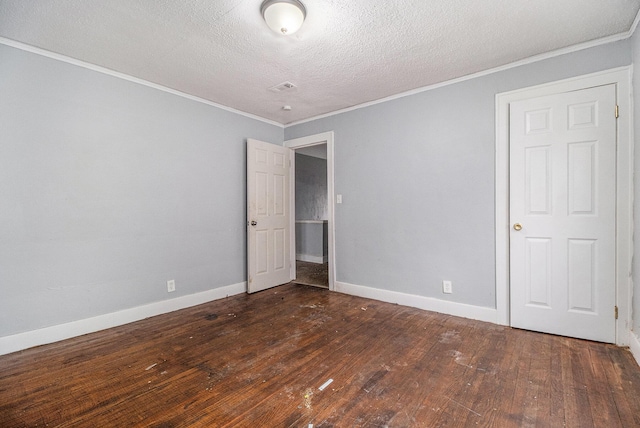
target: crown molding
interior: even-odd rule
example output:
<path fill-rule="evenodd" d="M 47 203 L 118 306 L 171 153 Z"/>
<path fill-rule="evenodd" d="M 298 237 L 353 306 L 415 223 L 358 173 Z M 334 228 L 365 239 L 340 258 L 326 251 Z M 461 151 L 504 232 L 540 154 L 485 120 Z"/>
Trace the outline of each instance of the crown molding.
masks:
<path fill-rule="evenodd" d="M 368 107 L 390 101 L 451 85 L 533 63 L 579 51 L 630 38 L 634 33 L 640 21 L 640 10 L 639 10 L 629 30 L 622 33 L 559 49 L 530 57 L 497 67 L 407 91 L 397 94 L 305 119 L 284 124 L 226 106 L 173 89 L 103 67 L 89 63 L 6 38 L 0 37 L 0 43 L 9 46 L 71 64 L 129 81 L 146 86 L 243 116 L 285 129 L 294 126 Z"/>
<path fill-rule="evenodd" d="M 371 106 L 432 90 L 489 75 L 514 68 L 571 53 L 626 39 L 630 37 L 638 24 L 640 17 L 640 11 L 639 11 L 630 30 L 626 32 L 559 49 L 530 57 L 497 67 L 452 79 L 393 95 L 376 100 L 349 107 L 298 121 L 289 123 L 285 125 L 285 129 L 294 126 Z"/>
<path fill-rule="evenodd" d="M 255 115 L 223 105 L 195 96 L 161 85 L 103 67 L 40 48 L 10 39 L 0 37 L 0 44 L 16 48 L 28 52 L 60 61 L 104 74 L 138 84 L 152 88 L 200 103 L 217 108 L 249 118 L 282 128 L 284 128 L 283 124 Z"/>

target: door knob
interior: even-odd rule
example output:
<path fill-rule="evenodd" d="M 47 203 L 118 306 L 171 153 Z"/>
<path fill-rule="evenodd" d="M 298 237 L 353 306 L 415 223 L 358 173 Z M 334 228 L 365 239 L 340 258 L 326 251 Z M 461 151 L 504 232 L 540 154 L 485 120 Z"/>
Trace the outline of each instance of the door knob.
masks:
<path fill-rule="evenodd" d="M 257 224 L 258 223 L 254 220 L 255 221 L 251 221 L 251 226 L 256 226 Z"/>
<path fill-rule="evenodd" d="M 522 229 L 522 225 L 519 223 L 515 223 L 513 226 L 514 230 L 519 231 Z"/>

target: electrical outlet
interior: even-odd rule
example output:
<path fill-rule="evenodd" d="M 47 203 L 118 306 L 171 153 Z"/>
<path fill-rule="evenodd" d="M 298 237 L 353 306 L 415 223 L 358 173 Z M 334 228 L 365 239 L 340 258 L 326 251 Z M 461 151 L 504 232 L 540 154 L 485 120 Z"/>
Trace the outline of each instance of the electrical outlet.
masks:
<path fill-rule="evenodd" d="M 451 294 L 452 292 L 452 281 L 444 280 L 442 282 L 443 293 L 447 294 Z"/>
<path fill-rule="evenodd" d="M 168 280 L 167 283 L 167 288 L 168 292 L 174 292 L 175 290 L 175 280 Z"/>

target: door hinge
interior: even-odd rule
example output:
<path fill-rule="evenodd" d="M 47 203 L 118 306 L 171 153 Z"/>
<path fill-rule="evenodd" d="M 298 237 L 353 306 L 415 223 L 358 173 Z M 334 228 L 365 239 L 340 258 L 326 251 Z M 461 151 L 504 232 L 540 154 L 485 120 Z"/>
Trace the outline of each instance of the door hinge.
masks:
<path fill-rule="evenodd" d="M 614 309 L 615 317 L 616 321 L 618 318 L 619 312 L 618 314 L 619 310 L 618 312 L 618 306 L 615 306 Z"/>
<path fill-rule="evenodd" d="M 615 118 L 618 118 L 619 116 L 619 107 L 617 104 L 615 107 Z"/>

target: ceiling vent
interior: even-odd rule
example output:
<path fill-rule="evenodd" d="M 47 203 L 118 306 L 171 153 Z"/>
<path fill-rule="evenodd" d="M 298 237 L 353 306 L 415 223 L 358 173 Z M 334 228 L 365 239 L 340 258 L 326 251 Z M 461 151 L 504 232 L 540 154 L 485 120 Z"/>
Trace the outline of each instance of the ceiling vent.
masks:
<path fill-rule="evenodd" d="M 287 81 L 269 88 L 270 91 L 278 93 L 280 92 L 291 91 L 292 91 L 298 88 L 292 83 Z"/>

